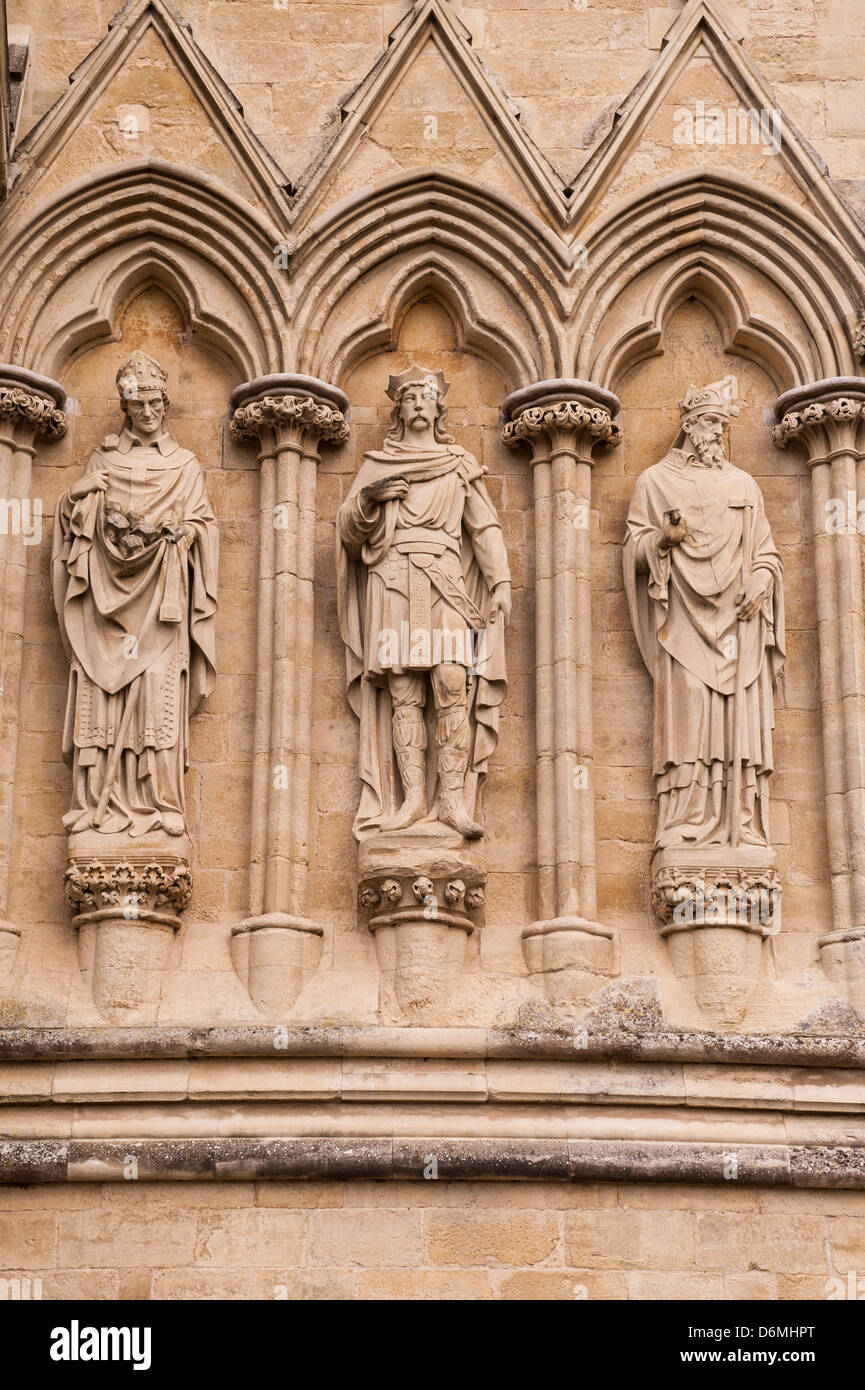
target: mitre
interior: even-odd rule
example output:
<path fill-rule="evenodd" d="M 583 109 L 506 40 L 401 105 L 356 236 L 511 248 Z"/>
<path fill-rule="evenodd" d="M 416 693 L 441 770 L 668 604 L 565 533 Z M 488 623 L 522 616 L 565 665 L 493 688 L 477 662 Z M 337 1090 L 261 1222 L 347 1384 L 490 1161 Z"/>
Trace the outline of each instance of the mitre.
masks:
<path fill-rule="evenodd" d="M 116 383 L 122 400 L 134 397 L 144 390 L 158 389 L 164 392 L 167 385 L 167 376 L 158 362 L 143 351 L 136 350 L 119 368 L 116 378 Z"/>
<path fill-rule="evenodd" d="M 404 387 L 410 384 L 421 384 L 434 390 L 439 399 L 443 398 L 449 388 L 449 384 L 440 371 L 436 372 L 413 365 L 405 371 L 397 375 L 390 375 L 386 393 L 391 399 L 395 400 L 398 392 Z"/>
<path fill-rule="evenodd" d="M 739 414 L 737 377 L 730 375 L 721 380 L 699 388 L 691 384 L 679 404 L 680 416 L 683 421 L 707 412 L 723 415 L 726 419 Z"/>

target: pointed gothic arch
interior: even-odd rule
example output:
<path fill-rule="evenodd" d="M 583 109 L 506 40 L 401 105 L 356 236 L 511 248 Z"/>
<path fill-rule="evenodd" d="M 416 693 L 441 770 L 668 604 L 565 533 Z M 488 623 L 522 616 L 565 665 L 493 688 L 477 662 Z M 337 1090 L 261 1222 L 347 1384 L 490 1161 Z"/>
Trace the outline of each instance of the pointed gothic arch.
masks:
<path fill-rule="evenodd" d="M 134 161 L 65 187 L 8 230 L 0 241 L 0 321 L 3 325 L 0 356 L 50 374 L 86 347 L 116 336 L 124 303 L 150 283 L 160 284 L 180 303 L 194 333 L 229 362 L 240 381 L 282 369 L 285 314 L 281 273 L 274 266 L 274 249 L 280 239 L 254 209 L 226 189 L 160 160 Z M 64 306 L 72 300 L 87 307 L 71 317 Z"/>
<path fill-rule="evenodd" d="M 865 300 L 865 271 L 818 218 L 783 195 L 728 171 L 700 169 L 659 182 L 612 209 L 586 230 L 587 268 L 572 329 L 576 373 L 612 390 L 631 365 L 658 350 L 663 321 L 686 294 L 700 299 L 714 315 L 729 347 L 763 366 L 780 392 L 815 379 L 856 374 L 852 332 Z"/>
<path fill-rule="evenodd" d="M 468 342 L 474 338 L 513 384 L 559 375 L 562 363 L 561 325 L 566 309 L 562 296 L 572 256 L 560 238 L 514 203 L 494 191 L 437 170 L 421 170 L 386 181 L 361 195 L 349 197 L 310 226 L 295 250 L 291 288 L 293 354 L 302 371 L 335 380 L 348 355 L 389 336 L 406 294 L 426 279 L 449 298 Z"/>

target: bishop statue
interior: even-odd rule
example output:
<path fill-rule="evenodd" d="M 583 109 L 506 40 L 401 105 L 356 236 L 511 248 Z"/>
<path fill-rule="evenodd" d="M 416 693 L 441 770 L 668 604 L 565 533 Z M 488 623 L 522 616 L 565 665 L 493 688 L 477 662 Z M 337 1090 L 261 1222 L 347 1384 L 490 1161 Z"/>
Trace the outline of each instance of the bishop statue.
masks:
<path fill-rule="evenodd" d="M 62 750 L 73 771 L 72 805 L 63 822 L 70 834 L 182 836 L 186 829 L 183 779 L 188 761 L 188 719 L 214 680 L 214 636 L 217 601 L 218 533 L 198 459 L 175 440 L 166 422 L 168 400 L 166 376 L 158 361 L 138 350 L 119 368 L 116 379 L 124 419 L 120 434 L 109 434 L 92 454 L 83 477 L 59 499 L 55 521 L 52 563 L 55 605 L 71 669 Z"/>
<path fill-rule="evenodd" d="M 773 540 L 760 489 L 752 476 L 730 462 L 725 445 L 731 417 L 738 414 L 736 378 L 729 377 L 702 387 L 690 386 L 680 404 L 680 432 L 672 449 L 637 478 L 629 515 L 624 552 L 624 577 L 631 618 L 644 663 L 654 681 L 654 777 L 659 806 L 655 851 L 689 848 L 769 845 L 768 784 L 773 767 L 774 687 L 785 656 L 782 563 Z"/>

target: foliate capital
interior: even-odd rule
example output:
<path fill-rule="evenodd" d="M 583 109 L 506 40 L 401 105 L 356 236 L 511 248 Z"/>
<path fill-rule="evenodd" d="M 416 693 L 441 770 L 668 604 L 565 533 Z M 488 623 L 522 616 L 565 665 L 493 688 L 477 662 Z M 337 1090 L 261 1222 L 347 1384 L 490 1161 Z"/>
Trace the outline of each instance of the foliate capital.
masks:
<path fill-rule="evenodd" d="M 840 378 L 836 381 L 823 381 L 785 393 L 775 407 L 780 422 L 773 428 L 773 443 L 782 450 L 794 441 L 802 441 L 808 449 L 811 463 L 817 462 L 827 453 L 847 449 L 859 452 L 865 447 L 865 379 Z"/>
<path fill-rule="evenodd" d="M 50 397 L 29 389 L 25 386 L 4 381 L 0 375 L 0 419 L 15 422 L 22 421 L 31 424 L 35 435 L 41 435 L 52 440 L 61 438 L 67 431 L 67 418 L 64 412 Z"/>
<path fill-rule="evenodd" d="M 282 396 L 267 396 L 237 408 L 232 417 L 230 429 L 233 438 L 239 442 L 255 438 L 259 440 L 266 429 L 278 430 L 295 428 L 300 432 L 311 432 L 319 442 L 342 443 L 348 438 L 348 424 L 342 412 L 311 397 Z"/>
<path fill-rule="evenodd" d="M 348 398 L 339 388 L 315 377 L 296 373 L 278 373 L 261 377 L 243 384 L 233 391 L 229 403 L 232 437 L 239 442 L 261 438 L 268 433 L 275 434 L 277 445 L 286 444 L 313 449 L 320 443 L 342 444 L 348 437 Z"/>
<path fill-rule="evenodd" d="M 621 442 L 621 428 L 613 419 L 620 409 L 620 402 L 614 394 L 592 382 L 569 378 L 558 378 L 538 382 L 512 392 L 502 405 L 503 441 L 511 448 L 525 442 L 530 445 L 537 461 L 544 452 L 569 452 L 577 454 L 589 462 L 596 444 L 609 449 Z"/>
<path fill-rule="evenodd" d="M 609 411 L 600 406 L 589 407 L 577 401 L 563 400 L 542 405 L 527 407 L 505 424 L 502 435 L 504 442 L 510 447 L 515 447 L 525 441 L 531 441 L 540 435 L 555 432 L 577 433 L 584 432 L 592 442 L 600 442 L 608 448 L 616 447 L 621 442 L 621 427 L 612 421 Z"/>

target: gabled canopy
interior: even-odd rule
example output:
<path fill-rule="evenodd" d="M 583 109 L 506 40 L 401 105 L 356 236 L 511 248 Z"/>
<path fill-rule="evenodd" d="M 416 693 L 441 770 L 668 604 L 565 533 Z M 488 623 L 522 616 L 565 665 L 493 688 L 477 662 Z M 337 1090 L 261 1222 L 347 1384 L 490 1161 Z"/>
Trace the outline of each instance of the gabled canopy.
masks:
<path fill-rule="evenodd" d="M 261 208 L 282 221 L 286 215 L 288 179 L 245 122 L 239 100 L 221 78 L 193 38 L 190 26 L 167 0 L 130 0 L 109 23 L 107 35 L 72 73 L 69 88 L 16 148 L 13 172 L 15 203 L 19 203 L 51 168 L 60 164 L 65 150 L 113 84 L 118 81 L 139 48 L 155 35 L 188 88 L 202 119 L 213 128 L 221 148 L 228 152 L 233 166 L 232 185 Z M 131 142 L 128 156 L 135 158 L 138 151 Z M 164 151 L 164 158 L 174 158 L 174 151 Z M 70 172 L 70 178 L 80 174 L 80 168 Z"/>

